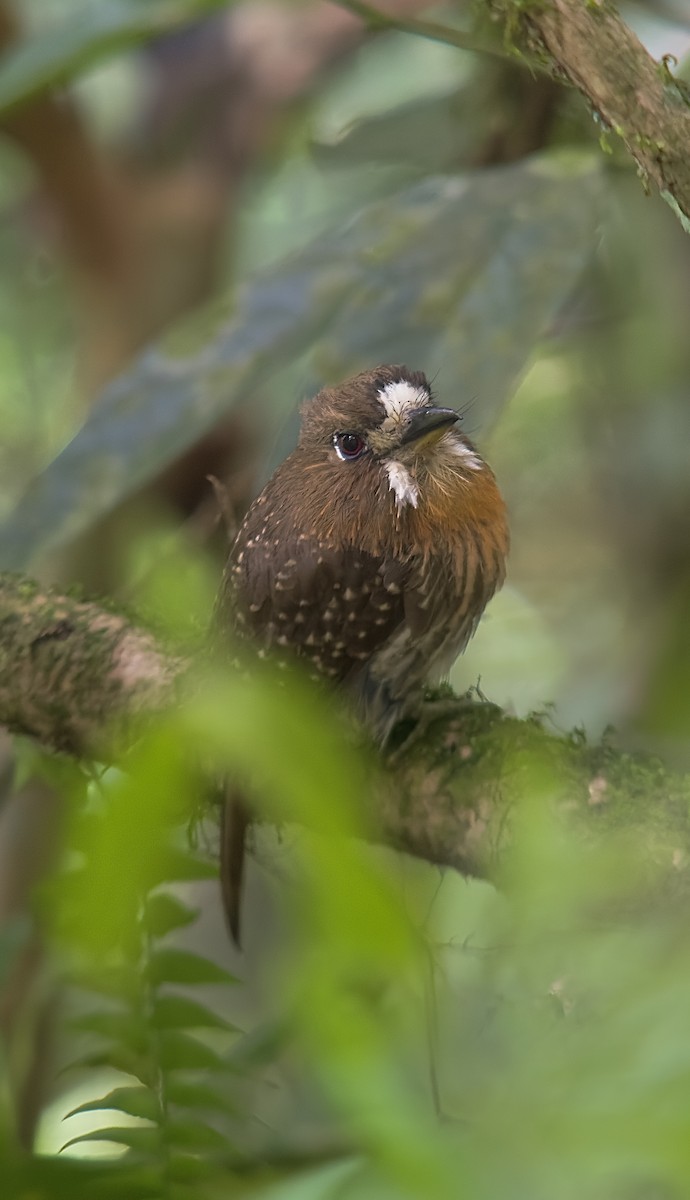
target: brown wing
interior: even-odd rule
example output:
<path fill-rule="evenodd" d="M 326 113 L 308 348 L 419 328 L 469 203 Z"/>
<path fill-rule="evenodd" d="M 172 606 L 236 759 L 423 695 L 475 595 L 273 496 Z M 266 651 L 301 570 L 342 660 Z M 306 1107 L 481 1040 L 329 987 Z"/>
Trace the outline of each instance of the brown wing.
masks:
<path fill-rule="evenodd" d="M 297 656 L 313 669 L 313 674 L 340 682 L 385 644 L 404 619 L 404 587 L 409 568 L 396 562 L 392 564 L 349 546 L 302 538 L 277 545 L 255 541 L 250 545 L 251 538 L 236 543 L 226 574 L 223 605 L 232 611 L 231 624 L 238 634 L 254 641 L 260 653 L 288 659 Z"/>

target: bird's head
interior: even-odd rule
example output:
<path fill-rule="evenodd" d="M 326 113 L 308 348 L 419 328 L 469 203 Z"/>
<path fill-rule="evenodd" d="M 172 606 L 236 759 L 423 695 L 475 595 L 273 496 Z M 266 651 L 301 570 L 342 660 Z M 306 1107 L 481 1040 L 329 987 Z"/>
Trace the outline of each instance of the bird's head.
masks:
<path fill-rule="evenodd" d="M 303 406 L 300 447 L 314 462 L 332 467 L 333 486 L 343 495 L 366 491 L 366 495 L 400 515 L 424 507 L 426 503 L 468 486 L 479 473 L 489 470 L 470 441 L 457 427 L 461 416 L 453 409 L 436 406 L 426 375 L 395 365 L 385 365 L 362 373 L 336 387 L 324 389 Z"/>

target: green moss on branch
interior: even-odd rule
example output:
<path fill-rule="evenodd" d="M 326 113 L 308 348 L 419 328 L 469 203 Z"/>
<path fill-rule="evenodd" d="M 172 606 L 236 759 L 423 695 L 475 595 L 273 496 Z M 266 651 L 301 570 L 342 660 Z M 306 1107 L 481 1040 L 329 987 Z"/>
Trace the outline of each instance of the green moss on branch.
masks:
<path fill-rule="evenodd" d="M 608 0 L 485 0 L 491 19 L 503 30 L 505 38 L 532 62 L 536 59 L 558 79 L 575 87 L 583 94 L 596 118 L 621 137 L 644 179 L 652 180 L 666 200 L 673 201 L 682 216 L 690 218 L 690 108 L 684 87 L 671 76 L 667 58 L 657 64 Z"/>
<path fill-rule="evenodd" d="M 516 820 L 538 774 L 549 778 L 549 804 L 585 841 L 613 834 L 631 835 L 643 848 L 649 866 L 672 869 L 665 874 L 684 880 L 690 860 L 690 777 L 668 771 L 658 760 L 624 754 L 610 740 L 591 746 L 580 732 L 558 736 L 538 717 L 521 721 L 488 704 L 470 704 L 447 693 L 424 710 L 423 733 L 405 741 L 372 789 L 376 793 L 382 841 L 428 861 L 453 867 L 467 874 L 497 880 L 514 839 Z M 49 748 L 111 760 L 141 731 L 142 720 L 175 704 L 191 674 L 189 662 L 171 655 L 147 632 L 133 626 L 126 618 L 89 603 L 49 591 L 26 579 L 0 575 L 0 721 L 13 730 L 32 736 Z"/>
<path fill-rule="evenodd" d="M 166 654 L 149 633 L 135 628 L 123 617 L 94 605 L 45 589 L 21 576 L 0 576 L 0 721 L 13 731 L 33 736 L 49 747 L 77 754 L 95 752 L 123 743 L 143 717 L 174 701 L 177 683 L 183 671 L 183 662 Z"/>
<path fill-rule="evenodd" d="M 476 877 L 498 880 L 513 842 L 522 802 L 536 779 L 547 779 L 550 810 L 584 842 L 622 837 L 642 855 L 646 869 L 673 877 L 685 890 L 690 864 L 690 776 L 670 771 L 655 757 L 624 753 L 611 738 L 591 744 L 580 730 L 563 736 L 551 731 L 539 716 L 522 720 L 507 715 L 493 705 L 468 705 L 459 699 L 455 708 L 430 725 L 422 741 L 414 742 L 396 761 L 381 790 L 381 811 L 385 840 L 403 850 Z"/>

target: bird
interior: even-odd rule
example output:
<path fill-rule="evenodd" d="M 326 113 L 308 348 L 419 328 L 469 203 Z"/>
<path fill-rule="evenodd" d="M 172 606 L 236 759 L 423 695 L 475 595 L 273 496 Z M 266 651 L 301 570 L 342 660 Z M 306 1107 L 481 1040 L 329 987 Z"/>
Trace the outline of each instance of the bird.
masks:
<path fill-rule="evenodd" d="M 379 365 L 333 387 L 325 387 L 302 406 L 298 445 L 279 465 L 246 514 L 229 553 L 216 606 L 216 625 L 258 655 L 284 665 L 300 661 L 311 676 L 343 691 L 354 714 L 379 745 L 384 746 L 397 722 L 421 704 L 425 687 L 442 679 L 469 641 L 489 600 L 504 581 L 509 544 L 506 507 L 492 470 L 460 427 L 461 413 L 437 404 L 425 374 L 402 365 Z M 240 904 L 248 812 L 236 789 L 230 788 L 221 819 L 221 888 L 228 927 L 238 947 L 240 940 Z"/>

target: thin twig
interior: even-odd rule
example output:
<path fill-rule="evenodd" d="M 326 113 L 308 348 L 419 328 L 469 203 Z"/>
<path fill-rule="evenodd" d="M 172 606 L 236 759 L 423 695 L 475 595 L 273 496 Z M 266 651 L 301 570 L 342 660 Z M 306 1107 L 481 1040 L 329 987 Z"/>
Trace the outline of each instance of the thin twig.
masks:
<path fill-rule="evenodd" d="M 389 30 L 410 34 L 467 51 L 480 53 L 502 58 L 507 57 L 507 51 L 500 43 L 487 41 L 474 34 L 435 22 L 414 18 L 404 18 L 381 10 L 363 0 L 337 0 L 340 6 L 362 18 L 371 30 Z"/>

